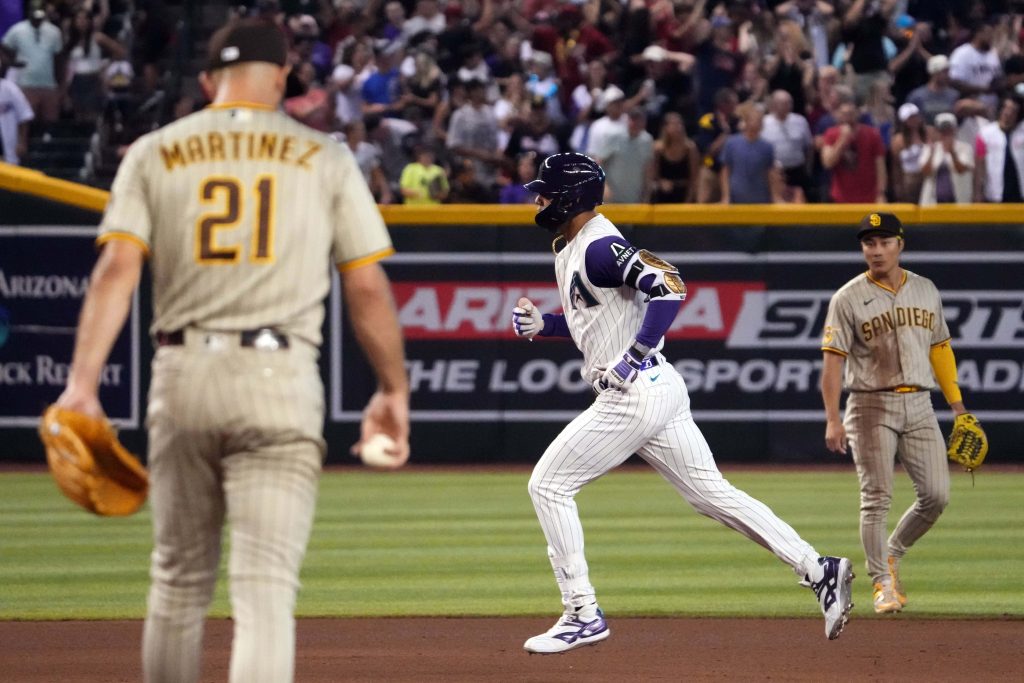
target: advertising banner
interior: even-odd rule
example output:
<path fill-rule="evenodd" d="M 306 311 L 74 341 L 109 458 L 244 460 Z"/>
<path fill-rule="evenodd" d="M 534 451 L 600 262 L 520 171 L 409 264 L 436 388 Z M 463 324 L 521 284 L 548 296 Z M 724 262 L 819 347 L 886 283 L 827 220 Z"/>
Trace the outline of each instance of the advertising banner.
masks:
<path fill-rule="evenodd" d="M 93 247 L 95 228 L 42 227 L 0 227 L 0 427 L 36 427 L 43 408 L 57 398 L 66 384 L 78 317 L 96 255 Z M 101 400 L 112 422 L 126 428 L 137 428 L 139 424 L 139 303 L 137 292 L 133 299 L 129 321 L 116 343 L 101 376 Z"/>

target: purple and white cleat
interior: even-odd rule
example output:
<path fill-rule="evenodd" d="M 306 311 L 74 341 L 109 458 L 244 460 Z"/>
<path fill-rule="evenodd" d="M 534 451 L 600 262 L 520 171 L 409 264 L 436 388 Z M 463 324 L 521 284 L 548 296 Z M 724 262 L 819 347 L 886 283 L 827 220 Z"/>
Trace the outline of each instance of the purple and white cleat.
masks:
<path fill-rule="evenodd" d="M 579 647 L 596 644 L 610 636 L 610 631 L 600 608 L 589 614 L 576 612 L 563 614 L 556 624 L 545 633 L 529 638 L 524 644 L 524 649 L 530 653 L 543 654 L 562 653 Z"/>

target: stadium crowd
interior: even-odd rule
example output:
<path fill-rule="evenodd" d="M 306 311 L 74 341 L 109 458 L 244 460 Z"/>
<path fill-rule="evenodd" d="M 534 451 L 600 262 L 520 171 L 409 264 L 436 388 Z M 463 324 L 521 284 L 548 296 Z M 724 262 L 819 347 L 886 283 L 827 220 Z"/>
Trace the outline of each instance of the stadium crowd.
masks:
<path fill-rule="evenodd" d="M 230 7 L 230 17 L 263 15 L 290 36 L 293 71 L 284 107 L 292 116 L 350 146 L 379 203 L 530 203 L 533 198 L 521 187 L 546 155 L 560 151 L 583 151 L 606 168 L 609 203 L 914 202 L 919 204 L 1024 201 L 1024 56 L 1021 51 L 1023 1 L 1013 0 L 432 0 L 258 0 Z M 25 153 L 27 116 L 42 120 L 124 117 L 131 108 L 117 107 L 118 92 L 164 93 L 167 45 L 176 39 L 155 2 L 103 0 L 27 4 L 24 20 L 5 19 L 6 0 L 0 0 L 2 72 L 17 64 L 16 74 L 0 81 L 0 153 L 10 161 Z M 200 93 L 186 86 L 166 96 L 161 124 L 203 106 Z"/>

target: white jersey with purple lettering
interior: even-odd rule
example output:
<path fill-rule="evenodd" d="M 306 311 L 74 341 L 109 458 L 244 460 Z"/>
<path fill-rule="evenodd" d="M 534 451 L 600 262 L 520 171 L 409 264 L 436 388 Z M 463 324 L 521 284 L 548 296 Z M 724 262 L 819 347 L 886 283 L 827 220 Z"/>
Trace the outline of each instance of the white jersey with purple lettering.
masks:
<path fill-rule="evenodd" d="M 616 364 L 635 339 L 652 349 L 636 378 L 624 392 L 611 387 L 598 392 L 593 404 L 571 422 L 553 441 L 535 466 L 528 488 L 548 545 L 548 553 L 566 610 L 581 609 L 597 601 L 584 554 L 583 531 L 574 497 L 583 486 L 605 474 L 636 453 L 664 476 L 697 511 L 721 522 L 773 552 L 802 578 L 820 573 L 817 551 L 766 506 L 733 486 L 720 474 L 708 445 L 692 417 L 689 397 L 682 376 L 661 356 L 665 333 L 685 296 L 685 287 L 675 267 L 630 244 L 607 218 L 597 214 L 556 255 L 556 274 L 565 313 L 545 316 L 544 336 L 571 336 L 584 355 L 583 377 L 593 381 L 601 377 L 602 367 Z"/>

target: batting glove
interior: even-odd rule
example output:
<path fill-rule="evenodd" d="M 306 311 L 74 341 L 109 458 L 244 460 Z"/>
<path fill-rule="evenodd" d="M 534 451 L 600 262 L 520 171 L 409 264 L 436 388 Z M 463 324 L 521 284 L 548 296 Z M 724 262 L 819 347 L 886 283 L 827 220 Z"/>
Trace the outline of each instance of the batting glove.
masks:
<path fill-rule="evenodd" d="M 540 332 L 543 328 L 543 316 L 528 298 L 523 297 L 518 301 L 518 305 L 513 308 L 512 317 L 512 323 L 514 331 L 516 335 L 530 340 Z"/>
<path fill-rule="evenodd" d="M 634 341 L 632 345 L 625 351 L 621 359 L 613 366 L 605 370 L 599 382 L 599 386 L 603 389 L 613 388 L 621 392 L 626 392 L 637 377 L 646 358 L 651 352 L 651 348 Z"/>

